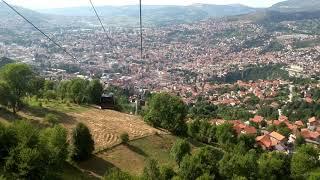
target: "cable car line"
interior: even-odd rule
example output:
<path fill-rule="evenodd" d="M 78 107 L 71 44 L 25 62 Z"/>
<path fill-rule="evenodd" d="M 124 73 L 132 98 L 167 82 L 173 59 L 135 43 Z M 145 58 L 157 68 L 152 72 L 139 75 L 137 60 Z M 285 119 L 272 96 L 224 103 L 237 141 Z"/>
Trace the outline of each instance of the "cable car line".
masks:
<path fill-rule="evenodd" d="M 96 16 L 98 19 L 102 27 L 102 28 L 104 31 L 109 41 L 110 45 L 112 45 L 111 39 L 108 34 L 104 26 L 98 13 L 92 1 L 93 0 L 89 0 L 92 7 L 94 11 Z"/>
<path fill-rule="evenodd" d="M 78 62 L 79 62 L 75 56 L 70 53 L 64 48 L 50 37 L 46 34 L 40 29 L 24 16 L 19 12 L 12 6 L 4 0 L 1 1 L 3 2 L 12 10 L 21 17 L 27 22 L 30 24 L 43 35 L 52 42 L 58 47 L 64 51 L 68 56 L 72 57 L 72 59 Z"/>
<path fill-rule="evenodd" d="M 140 14 L 140 22 L 139 20 L 140 28 L 140 55 L 142 61 L 143 58 L 143 31 L 142 16 L 142 0 L 139 0 Z"/>

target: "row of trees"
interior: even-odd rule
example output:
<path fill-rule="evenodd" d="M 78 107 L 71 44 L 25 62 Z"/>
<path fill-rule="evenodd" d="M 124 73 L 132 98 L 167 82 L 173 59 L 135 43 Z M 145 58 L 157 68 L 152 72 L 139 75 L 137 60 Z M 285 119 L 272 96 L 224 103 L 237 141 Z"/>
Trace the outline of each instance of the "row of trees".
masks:
<path fill-rule="evenodd" d="M 297 153 L 290 155 L 280 152 L 261 152 L 243 146 L 244 140 L 239 138 L 238 144 L 228 150 L 224 150 L 210 146 L 205 146 L 198 149 L 192 153 L 191 148 L 188 142 L 184 140 L 180 140 L 172 147 L 171 154 L 178 164 L 179 168 L 175 170 L 171 167 L 158 165 L 157 161 L 153 160 L 148 161 L 141 177 L 133 177 L 118 170 L 107 172 L 105 179 L 112 180 L 190 180 L 201 180 L 224 179 L 240 180 L 255 179 L 266 180 L 289 179 L 301 179 L 316 180 L 320 178 L 320 169 L 319 150 L 309 145 L 303 145 L 297 149 Z"/>
<path fill-rule="evenodd" d="M 100 99 L 104 89 L 102 85 L 99 80 L 93 80 L 91 81 L 78 78 L 67 81 L 62 81 L 58 83 L 57 83 L 50 81 L 46 81 L 44 84 L 43 93 L 38 95 L 41 97 L 41 96 L 48 99 L 53 99 L 70 100 L 74 103 L 80 104 L 87 103 L 97 104 L 100 103 Z"/>
<path fill-rule="evenodd" d="M 87 159 L 91 154 L 94 149 L 94 143 L 91 137 L 91 135 L 87 127 L 79 123 L 72 133 L 71 144 L 69 145 L 66 128 L 65 130 L 62 126 L 55 126 L 51 128 L 39 129 L 25 121 L 18 121 L 8 126 L 5 126 L 0 123 L 0 168 L 3 168 L 4 172 L 3 173 L 5 177 L 12 179 L 59 179 L 64 169 L 64 164 L 67 159 L 76 160 L 74 161 Z"/>
<path fill-rule="evenodd" d="M 187 135 L 188 128 L 186 124 L 186 118 L 188 114 L 188 108 L 180 98 L 166 93 L 160 93 L 152 95 L 150 99 L 147 109 L 144 116 L 144 120 L 153 126 L 163 128 L 168 130 L 173 133 L 177 135 Z M 218 106 L 202 101 L 200 101 L 190 108 L 189 113 L 189 117 L 195 119 L 203 119 L 220 118 L 233 120 L 234 119 L 238 119 L 249 120 L 253 115 L 243 108 L 239 107 Z"/>
<path fill-rule="evenodd" d="M 23 98 L 29 96 L 35 96 L 39 98 L 54 99 L 59 99 L 63 100 L 67 99 L 75 103 L 81 104 L 82 103 L 99 103 L 101 95 L 103 92 L 103 87 L 101 83 L 97 80 L 90 81 L 81 79 L 75 79 L 68 81 L 63 81 L 59 83 L 51 81 L 47 81 L 40 77 L 36 75 L 32 69 L 28 65 L 22 64 L 7 64 L 0 69 L 0 104 L 8 107 L 12 109 L 14 113 L 22 107 Z"/>

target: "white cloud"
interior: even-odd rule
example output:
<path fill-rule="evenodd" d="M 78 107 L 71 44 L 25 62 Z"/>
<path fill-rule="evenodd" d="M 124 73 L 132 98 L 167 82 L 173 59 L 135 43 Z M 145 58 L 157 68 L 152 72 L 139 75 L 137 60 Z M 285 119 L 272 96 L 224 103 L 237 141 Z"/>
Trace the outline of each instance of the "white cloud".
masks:
<path fill-rule="evenodd" d="M 196 3 L 222 4 L 233 4 L 238 3 L 250 6 L 257 7 L 266 7 L 278 2 L 282 1 L 284 0 L 142 0 L 143 4 L 150 5 L 188 5 Z M 36 9 L 57 8 L 66 7 L 89 6 L 89 0 L 8 0 L 8 2 L 16 5 L 25 7 L 27 8 Z M 95 5 L 127 5 L 138 4 L 140 0 L 93 0 Z"/>

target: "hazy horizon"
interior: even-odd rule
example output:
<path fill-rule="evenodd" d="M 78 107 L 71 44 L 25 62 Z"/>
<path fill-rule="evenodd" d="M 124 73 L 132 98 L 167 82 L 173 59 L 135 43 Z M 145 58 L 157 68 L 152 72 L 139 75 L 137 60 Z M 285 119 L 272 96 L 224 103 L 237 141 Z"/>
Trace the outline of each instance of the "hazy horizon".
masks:
<path fill-rule="evenodd" d="M 276 3 L 280 2 L 285 0 L 266 0 L 262 1 L 258 0 L 160 0 L 142 0 L 143 5 L 188 5 L 200 3 L 205 4 L 215 4 L 219 5 L 236 4 L 241 4 L 252 7 L 267 7 L 271 6 Z M 46 9 L 56 8 L 79 7 L 86 6 L 90 6 L 89 0 L 67 0 L 69 1 L 61 0 L 50 1 L 48 0 L 27 0 L 27 4 L 25 0 L 8 0 L 7 2 L 15 5 L 35 10 Z M 138 4 L 140 2 L 137 0 L 114 0 L 107 2 L 103 0 L 92 0 L 95 5 L 98 6 L 109 5 L 113 6 L 134 5 Z"/>

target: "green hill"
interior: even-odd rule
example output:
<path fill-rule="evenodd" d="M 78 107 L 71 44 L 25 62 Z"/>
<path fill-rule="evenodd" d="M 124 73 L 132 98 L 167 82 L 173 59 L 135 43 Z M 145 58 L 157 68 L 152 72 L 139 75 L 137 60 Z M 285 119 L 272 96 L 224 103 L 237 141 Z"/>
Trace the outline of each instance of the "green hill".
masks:
<path fill-rule="evenodd" d="M 286 0 L 288 1 L 281 2 L 276 4 L 271 7 L 272 10 L 275 10 L 285 12 L 291 12 L 308 11 L 319 11 L 320 9 L 320 1 L 318 0 Z"/>

